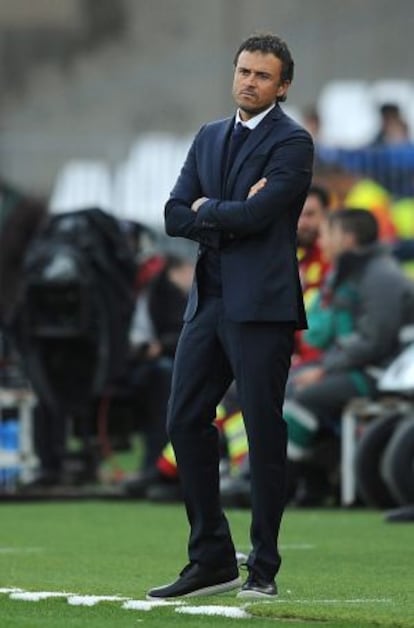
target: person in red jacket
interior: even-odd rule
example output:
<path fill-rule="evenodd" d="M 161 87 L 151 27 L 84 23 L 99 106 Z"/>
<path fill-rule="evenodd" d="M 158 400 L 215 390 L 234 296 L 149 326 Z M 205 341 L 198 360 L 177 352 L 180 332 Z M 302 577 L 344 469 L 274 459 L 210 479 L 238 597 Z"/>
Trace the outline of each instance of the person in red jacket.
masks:
<path fill-rule="evenodd" d="M 299 269 L 306 310 L 307 309 L 323 281 L 329 267 L 329 263 L 324 257 L 318 242 L 320 227 L 329 209 L 330 203 L 329 193 L 325 188 L 319 185 L 312 185 L 309 191 L 301 214 L 299 219 L 297 233 Z M 314 361 L 318 356 L 318 351 L 307 344 L 304 340 L 302 331 L 297 331 L 295 351 L 292 360 L 292 365 L 296 367 Z"/>

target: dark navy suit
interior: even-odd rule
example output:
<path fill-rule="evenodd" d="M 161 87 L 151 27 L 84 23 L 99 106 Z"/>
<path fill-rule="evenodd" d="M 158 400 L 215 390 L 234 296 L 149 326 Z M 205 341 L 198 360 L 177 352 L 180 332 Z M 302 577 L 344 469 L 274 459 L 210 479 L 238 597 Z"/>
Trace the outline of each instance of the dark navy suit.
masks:
<path fill-rule="evenodd" d="M 280 565 L 277 537 L 283 509 L 286 454 L 286 425 L 282 417 L 282 407 L 295 329 L 305 327 L 306 323 L 296 257 L 296 238 L 297 222 L 311 181 L 313 145 L 309 134 L 292 120 L 276 105 L 249 135 L 226 174 L 227 147 L 235 118 L 213 122 L 202 127 L 194 140 L 165 210 L 166 231 L 169 235 L 189 238 L 200 243 L 194 282 L 189 297 L 182 334 L 177 348 L 168 417 L 168 430 L 177 458 L 191 531 L 189 546 L 189 559 L 210 565 L 231 564 L 234 560 L 234 549 L 227 522 L 220 505 L 218 481 L 218 441 L 216 428 L 212 425 L 217 405 L 231 381 L 235 378 L 248 437 L 252 487 L 252 550 L 248 562 L 249 567 L 266 579 L 273 579 Z M 206 259 L 214 254 L 220 276 L 220 293 L 210 294 L 204 283 Z M 249 188 L 262 177 L 268 178 L 265 188 L 247 200 Z M 192 201 L 203 196 L 209 198 L 196 213 L 191 210 Z"/>

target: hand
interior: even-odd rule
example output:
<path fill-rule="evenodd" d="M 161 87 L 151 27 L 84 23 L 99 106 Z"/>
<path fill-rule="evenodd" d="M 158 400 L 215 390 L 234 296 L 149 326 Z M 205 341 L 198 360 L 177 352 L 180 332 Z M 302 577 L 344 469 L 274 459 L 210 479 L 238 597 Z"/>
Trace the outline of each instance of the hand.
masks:
<path fill-rule="evenodd" d="M 315 383 L 321 380 L 325 373 L 322 367 L 317 366 L 308 368 L 300 372 L 294 376 L 293 380 L 295 387 L 299 389 L 306 387 Z"/>
<path fill-rule="evenodd" d="M 152 341 L 148 346 L 147 348 L 146 357 L 152 359 L 157 357 L 161 354 L 162 350 L 162 346 L 160 342 L 158 341 Z"/>
<path fill-rule="evenodd" d="M 254 184 L 250 189 L 247 197 L 248 199 L 255 195 L 258 192 L 264 188 L 267 182 L 267 178 L 263 177 Z"/>
<path fill-rule="evenodd" d="M 197 212 L 198 210 L 204 202 L 208 200 L 208 198 L 206 197 L 200 197 L 193 202 L 191 208 L 192 211 Z"/>

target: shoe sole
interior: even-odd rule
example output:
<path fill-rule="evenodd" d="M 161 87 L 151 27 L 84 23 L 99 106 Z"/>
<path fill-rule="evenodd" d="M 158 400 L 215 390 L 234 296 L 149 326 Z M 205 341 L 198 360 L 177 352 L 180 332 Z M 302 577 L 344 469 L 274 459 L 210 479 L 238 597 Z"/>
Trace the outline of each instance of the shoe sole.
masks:
<path fill-rule="evenodd" d="M 177 596 L 164 597 L 152 596 L 149 594 L 147 594 L 146 599 L 152 601 L 177 599 L 200 596 L 207 596 L 222 593 L 233 590 L 241 586 L 241 577 L 236 578 L 236 579 L 226 582 L 206 587 L 184 594 Z"/>
<path fill-rule="evenodd" d="M 269 594 L 257 591 L 251 590 L 247 590 L 243 591 L 243 590 L 237 594 L 237 598 L 252 599 L 276 599 L 277 597 L 277 593 L 275 594 Z"/>

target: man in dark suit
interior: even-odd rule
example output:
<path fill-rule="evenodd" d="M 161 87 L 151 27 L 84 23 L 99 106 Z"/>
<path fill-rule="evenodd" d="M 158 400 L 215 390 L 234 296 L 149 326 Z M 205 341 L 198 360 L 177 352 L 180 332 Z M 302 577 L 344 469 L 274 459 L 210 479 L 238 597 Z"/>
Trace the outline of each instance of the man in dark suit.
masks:
<path fill-rule="evenodd" d="M 280 565 L 277 538 L 284 505 L 286 446 L 286 425 L 282 417 L 282 407 L 295 330 L 306 326 L 296 255 L 296 236 L 297 222 L 311 181 L 313 154 L 313 145 L 309 134 L 282 112 L 277 101 L 284 101 L 293 76 L 293 61 L 288 47 L 278 36 L 265 34 L 249 37 L 236 52 L 233 95 L 238 108 L 235 117 L 206 124 L 197 134 L 165 209 L 166 230 L 169 235 L 185 237 L 200 242 L 194 281 L 184 318 L 185 322 L 177 349 L 167 423 L 168 432 L 176 454 L 188 519 L 190 524 L 189 563 L 174 583 L 150 590 L 149 599 L 162 599 L 215 593 L 236 588 L 240 583 L 234 548 L 227 521 L 220 504 L 218 435 L 213 423 L 216 407 L 231 382 L 235 378 L 248 437 L 252 485 L 251 551 L 247 563 L 249 575 L 238 596 L 273 598 L 277 593 L 275 577 Z"/>

